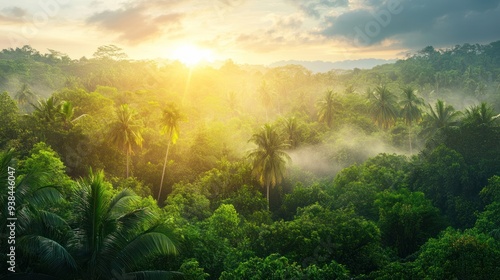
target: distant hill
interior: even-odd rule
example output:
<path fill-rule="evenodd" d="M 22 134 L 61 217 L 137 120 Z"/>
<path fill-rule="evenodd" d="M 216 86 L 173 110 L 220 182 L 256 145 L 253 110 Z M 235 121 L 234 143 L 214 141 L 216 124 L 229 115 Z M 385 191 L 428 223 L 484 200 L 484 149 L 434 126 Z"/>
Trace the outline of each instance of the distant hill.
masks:
<path fill-rule="evenodd" d="M 297 65 L 301 65 L 305 67 L 315 73 L 322 72 L 327 72 L 333 69 L 343 70 L 347 70 L 356 68 L 365 69 L 370 69 L 378 65 L 392 63 L 396 62 L 397 60 L 371 59 L 361 59 L 357 60 L 349 60 L 333 62 L 325 61 L 301 61 L 295 60 L 281 61 L 275 62 L 269 65 L 271 67 L 276 67 L 288 65 L 293 64 Z"/>

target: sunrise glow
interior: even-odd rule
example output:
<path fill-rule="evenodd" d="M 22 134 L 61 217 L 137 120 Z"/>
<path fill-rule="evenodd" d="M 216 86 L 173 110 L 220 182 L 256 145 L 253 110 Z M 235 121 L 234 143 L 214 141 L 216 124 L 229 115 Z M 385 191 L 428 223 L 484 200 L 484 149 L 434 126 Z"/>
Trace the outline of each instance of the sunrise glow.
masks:
<path fill-rule="evenodd" d="M 214 60 L 214 56 L 213 51 L 192 45 L 182 45 L 173 50 L 172 58 L 179 61 L 189 67 L 194 66 L 202 62 L 211 62 Z"/>

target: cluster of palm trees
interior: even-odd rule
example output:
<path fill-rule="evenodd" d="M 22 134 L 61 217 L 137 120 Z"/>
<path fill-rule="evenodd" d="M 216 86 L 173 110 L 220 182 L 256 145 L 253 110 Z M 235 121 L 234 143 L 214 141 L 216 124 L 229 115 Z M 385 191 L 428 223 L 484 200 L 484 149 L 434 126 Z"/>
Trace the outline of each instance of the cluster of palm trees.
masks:
<path fill-rule="evenodd" d="M 478 125 L 485 124 L 491 124 L 499 116 L 494 116 L 493 109 L 484 102 L 479 105 L 472 106 L 463 113 L 454 109 L 451 105 L 447 105 L 443 100 L 438 100 L 433 107 L 431 104 L 424 105 L 424 100 L 416 95 L 416 91 L 410 87 L 403 88 L 398 102 L 398 97 L 385 86 L 377 86 L 374 91 L 369 90 L 367 91 L 370 113 L 374 123 L 382 129 L 386 130 L 395 125 L 400 117 L 408 127 L 409 150 L 411 155 L 413 153 L 412 140 L 412 127 L 420 123 L 423 127 L 421 134 L 426 137 L 430 138 L 442 131 L 459 124 L 459 122 Z M 336 100 L 336 94 L 331 91 L 327 91 L 325 97 L 321 99 L 317 102 L 318 112 L 318 120 L 325 123 L 331 129 L 334 119 L 334 113 L 343 105 Z"/>
<path fill-rule="evenodd" d="M 75 110 L 72 102 L 66 101 L 59 101 L 53 96 L 46 99 L 38 100 L 37 104 L 31 104 L 34 109 L 33 116 L 37 117 L 47 123 L 53 123 L 57 121 L 62 123 L 62 129 L 68 130 L 71 128 L 73 123 L 77 121 L 81 118 L 86 116 L 86 114 L 83 114 L 75 118 Z"/>
<path fill-rule="evenodd" d="M 143 140 L 141 132 L 143 127 L 141 123 L 137 118 L 137 112 L 126 104 L 123 104 L 117 109 L 115 121 L 110 126 L 109 134 L 111 142 L 121 148 L 124 152 L 126 156 L 126 177 L 128 178 L 130 174 L 129 168 L 130 164 L 130 157 L 133 153 L 133 146 L 142 147 Z M 160 201 L 162 189 L 168 157 L 169 151 L 171 144 L 175 144 L 179 135 L 179 123 L 185 119 L 184 117 L 175 103 L 168 103 L 163 110 L 162 124 L 161 133 L 167 135 L 167 146 L 159 190 L 157 200 Z"/>
<path fill-rule="evenodd" d="M 410 87 L 403 88 L 400 99 L 385 86 L 377 86 L 374 91 L 368 90 L 368 97 L 370 113 L 374 122 L 381 128 L 387 130 L 395 124 L 400 117 L 408 127 L 409 154 L 413 154 L 412 139 L 412 128 L 419 123 L 422 127 L 421 135 L 431 138 L 443 131 L 459 124 L 479 126 L 484 125 L 491 125 L 500 118 L 500 114 L 495 116 L 491 107 L 486 103 L 470 107 L 463 112 L 457 111 L 450 105 L 441 100 L 437 100 L 433 107 L 431 104 L 424 105 L 424 100 L 416 95 L 416 91 Z M 269 189 L 274 187 L 281 182 L 285 174 L 286 163 L 291 160 L 286 151 L 289 147 L 294 148 L 297 144 L 296 133 L 298 124 L 294 117 L 284 119 L 283 123 L 288 139 L 284 138 L 275 127 L 268 124 L 264 125 L 259 132 L 253 135 L 250 141 L 258 146 L 249 153 L 253 166 L 252 172 L 254 176 L 266 190 L 266 196 L 269 204 Z M 329 129 L 333 126 L 335 115 L 342 105 L 333 91 L 329 90 L 322 99 L 317 102 L 318 114 L 318 120 L 325 123 Z"/>
<path fill-rule="evenodd" d="M 483 102 L 478 105 L 473 105 L 463 112 L 457 111 L 450 105 L 441 100 L 437 100 L 434 106 L 430 104 L 424 105 L 424 100 L 415 94 L 415 90 L 410 87 L 403 88 L 399 104 L 395 95 L 388 90 L 385 86 L 379 86 L 375 90 L 369 94 L 370 109 L 373 120 L 383 129 L 387 129 L 394 125 L 400 116 L 408 126 L 410 153 L 412 153 L 412 142 L 411 135 L 413 126 L 421 121 L 422 130 L 420 134 L 429 139 L 443 131 L 461 124 L 488 125 L 493 123 L 498 116 L 494 116 L 493 110 L 487 103 Z M 426 111 L 422 111 L 424 107 L 428 107 Z"/>

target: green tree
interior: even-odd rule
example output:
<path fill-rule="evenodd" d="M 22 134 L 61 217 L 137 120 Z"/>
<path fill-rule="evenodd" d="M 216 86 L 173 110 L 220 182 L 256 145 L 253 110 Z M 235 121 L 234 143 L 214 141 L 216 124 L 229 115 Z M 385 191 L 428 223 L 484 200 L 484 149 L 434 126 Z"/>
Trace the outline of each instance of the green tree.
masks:
<path fill-rule="evenodd" d="M 414 89 L 410 87 L 406 87 L 408 88 L 403 89 L 402 97 L 403 97 L 399 104 L 402 108 L 401 110 L 401 114 L 405 122 L 409 128 L 408 133 L 410 152 L 412 155 L 412 144 L 411 133 L 412 125 L 420 120 L 422 116 L 420 108 L 423 104 L 423 99 L 416 96 Z"/>
<path fill-rule="evenodd" d="M 395 248 L 397 253 L 401 257 L 405 257 L 414 252 L 430 237 L 438 233 L 441 225 L 439 210 L 433 206 L 431 201 L 425 198 L 424 194 L 420 192 L 409 192 L 406 188 L 396 192 L 392 191 L 386 191 L 378 194 L 375 204 L 379 209 L 379 226 L 382 232 L 382 239 L 384 243 Z"/>
<path fill-rule="evenodd" d="M 16 92 L 15 97 L 19 105 L 23 106 L 26 110 L 26 105 L 30 104 L 35 100 L 36 96 L 31 89 L 28 84 L 24 83 L 23 83 L 20 89 Z"/>
<path fill-rule="evenodd" d="M 253 161 L 253 165 L 252 174 L 257 178 L 261 185 L 266 187 L 266 197 L 268 201 L 268 208 L 269 206 L 269 191 L 270 187 L 273 187 L 280 183 L 285 175 L 286 163 L 291 160 L 289 155 L 284 151 L 289 145 L 278 133 L 275 128 L 268 124 L 266 124 L 259 133 L 254 134 L 250 140 L 252 142 L 258 146 L 250 152 L 249 156 Z"/>
<path fill-rule="evenodd" d="M 458 119 L 460 112 L 455 110 L 452 105 L 446 105 L 444 101 L 438 100 L 433 108 L 429 103 L 428 105 L 429 111 L 424 115 L 422 124 L 423 128 L 422 133 L 431 137 L 440 131 L 445 130 L 458 124 Z"/>
<path fill-rule="evenodd" d="M 0 248 L 4 252 L 8 252 L 12 243 L 7 241 L 10 234 L 7 226 L 9 222 L 8 218 L 12 218 L 8 207 L 12 206 L 8 197 L 10 190 L 15 198 L 16 237 L 15 244 L 20 252 L 16 257 L 17 265 L 16 272 L 36 271 L 41 273 L 48 272 L 61 276 L 74 271 L 77 266 L 73 259 L 57 240 L 66 240 L 69 227 L 65 220 L 48 209 L 62 202 L 63 198 L 61 192 L 46 179 L 50 176 L 50 170 L 32 168 L 26 173 L 17 169 L 14 158 L 14 151 L 0 153 L 0 183 L 6 188 L 0 195 L 0 237 L 7 242 L 0 243 Z M 2 254 L 0 261 L 7 263 L 6 254 Z M 35 256 L 37 261 L 32 261 Z"/>
<path fill-rule="evenodd" d="M 374 91 L 369 94 L 368 98 L 370 102 L 370 110 L 372 117 L 376 124 L 385 129 L 391 127 L 395 122 L 398 115 L 397 102 L 396 97 L 393 93 L 388 90 L 386 86 L 378 86 Z"/>
<path fill-rule="evenodd" d="M 295 262 L 290 261 L 287 257 L 276 254 L 271 254 L 264 259 L 257 257 L 252 258 L 246 262 L 240 263 L 238 267 L 231 271 L 224 271 L 220 278 L 221 280 L 242 279 L 256 280 L 261 279 L 279 280 L 284 279 L 291 279 L 295 280 L 302 279 L 309 279 L 313 280 L 328 279 L 334 280 L 337 279 L 350 279 L 349 272 L 344 266 L 339 264 L 334 261 L 321 267 L 314 265 L 303 268 Z"/>
<path fill-rule="evenodd" d="M 19 125 L 19 112 L 18 108 L 7 92 L 0 93 L 0 114 L 2 117 L 2 124 L 0 127 L 0 150 L 10 141 L 17 138 Z"/>
<path fill-rule="evenodd" d="M 132 148 L 134 144 L 140 146 L 142 146 L 143 139 L 141 133 L 141 126 L 135 118 L 137 114 L 134 110 L 129 107 L 128 104 L 122 104 L 118 109 L 116 113 L 116 120 L 112 123 L 110 127 L 109 134 L 111 142 L 124 150 L 126 154 L 126 177 L 129 178 L 129 159 L 131 154 L 133 154 L 133 150 Z"/>
<path fill-rule="evenodd" d="M 370 272 L 378 267 L 384 260 L 380 244 L 380 231 L 374 222 L 369 221 L 357 215 L 349 209 L 331 210 L 318 204 L 314 204 L 299 209 L 293 221 L 277 221 L 270 225 L 262 225 L 258 236 L 254 243 L 256 255 L 266 255 L 278 252 L 293 261 L 300 262 L 304 267 L 312 264 L 321 265 L 328 264 L 332 259 L 345 266 L 353 273 L 357 274 Z"/>
<path fill-rule="evenodd" d="M 268 121 L 268 112 L 269 110 L 272 106 L 274 93 L 271 88 L 265 80 L 263 80 L 258 90 L 259 98 L 261 102 L 265 109 L 266 117 L 266 121 Z"/>
<path fill-rule="evenodd" d="M 463 125 L 470 126 L 490 126 L 494 125 L 496 120 L 500 117 L 500 114 L 495 116 L 493 109 L 486 102 L 482 102 L 480 105 L 472 106 L 465 110 L 465 114 L 462 120 Z"/>
<path fill-rule="evenodd" d="M 236 245 L 238 240 L 241 236 L 241 230 L 240 226 L 241 220 L 233 205 L 229 204 L 223 204 L 215 210 L 211 217 L 207 218 L 208 226 L 208 231 L 222 238 L 226 238 L 231 244 Z"/>
<path fill-rule="evenodd" d="M 295 148 L 298 146 L 300 139 L 300 132 L 298 123 L 296 118 L 294 117 L 290 117 L 283 119 L 283 129 L 286 134 L 291 148 Z"/>
<path fill-rule="evenodd" d="M 208 273 L 204 272 L 204 268 L 200 268 L 199 266 L 199 262 L 195 259 L 193 258 L 189 258 L 191 259 L 186 259 L 182 264 L 179 270 L 183 275 L 183 279 L 188 280 L 203 280 L 209 277 L 210 276 Z"/>
<path fill-rule="evenodd" d="M 163 126 L 161 132 L 168 135 L 167 142 L 168 140 L 167 147 L 165 157 L 160 185 L 158 195 L 158 200 L 159 202 L 162 190 L 163 183 L 167 162 L 170 146 L 171 144 L 175 144 L 178 138 L 179 134 L 179 125 L 180 121 L 184 120 L 184 116 L 181 114 L 179 109 L 175 103 L 169 103 L 163 111 L 163 115 L 162 122 Z"/>
<path fill-rule="evenodd" d="M 201 221 L 210 216 L 210 202 L 204 194 L 199 186 L 195 184 L 185 184 L 179 183 L 174 185 L 172 193 L 167 197 L 165 209 L 168 213 L 175 214 L 189 221 Z"/>
<path fill-rule="evenodd" d="M 139 262 L 144 258 L 158 254 L 176 254 L 177 250 L 175 244 L 167 234 L 162 230 L 159 218 L 147 208 L 137 208 L 133 206 L 141 199 L 126 188 L 113 196 L 110 189 L 104 180 L 104 173 L 100 171 L 95 173 L 91 170 L 88 177 L 80 181 L 74 197 L 75 201 L 74 205 L 77 216 L 77 222 L 78 228 L 74 230 L 75 234 L 71 250 L 81 269 L 80 273 L 84 279 L 109 279 L 118 274 L 128 276 L 141 275 L 146 279 L 156 279 L 161 275 L 170 274 L 166 272 L 133 272 Z"/>
<path fill-rule="evenodd" d="M 444 145 L 440 145 L 423 159 L 415 159 L 412 170 L 409 174 L 408 183 L 413 191 L 420 191 L 426 194 L 427 197 L 432 200 L 434 205 L 439 208 L 454 226 L 459 227 L 473 226 L 475 219 L 474 213 L 480 206 L 477 197 L 478 191 L 474 191 L 474 184 L 470 172 L 470 167 L 465 161 L 462 155 L 456 151 L 449 148 Z"/>
<path fill-rule="evenodd" d="M 498 264 L 500 260 L 500 255 L 499 244 L 490 237 L 484 234 L 477 233 L 473 230 L 469 230 L 462 232 L 450 228 L 445 231 L 436 239 L 432 238 L 427 243 L 422 246 L 420 253 L 415 261 L 417 274 L 419 279 L 490 279 L 497 277 L 494 275 L 500 275 L 500 268 Z"/>
<path fill-rule="evenodd" d="M 72 102 L 66 101 L 61 101 L 63 102 L 59 103 L 57 108 L 58 110 L 58 115 L 62 123 L 64 129 L 69 130 L 72 126 L 72 124 L 83 117 L 88 116 L 85 114 L 83 114 L 75 118 L 74 116 L 75 114 L 75 109 Z"/>
<path fill-rule="evenodd" d="M 47 123 L 53 123 L 55 122 L 59 112 L 59 101 L 53 96 L 50 97 L 44 100 L 39 100 L 37 104 L 32 105 L 34 109 L 33 115 Z"/>
<path fill-rule="evenodd" d="M 335 111 L 341 105 L 338 101 L 334 100 L 336 99 L 336 95 L 332 90 L 328 90 L 330 91 L 327 91 L 324 97 L 317 102 L 318 112 L 318 120 L 321 122 L 325 122 L 330 129 L 332 127 Z"/>

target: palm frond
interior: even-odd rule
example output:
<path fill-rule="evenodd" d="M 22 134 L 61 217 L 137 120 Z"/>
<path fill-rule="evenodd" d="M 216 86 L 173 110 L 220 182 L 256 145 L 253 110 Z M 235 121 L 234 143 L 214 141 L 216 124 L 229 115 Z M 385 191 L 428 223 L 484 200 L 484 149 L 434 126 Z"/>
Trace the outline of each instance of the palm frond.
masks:
<path fill-rule="evenodd" d="M 108 210 L 108 215 L 106 216 L 113 217 L 117 217 L 123 215 L 125 212 L 130 210 L 133 203 L 139 201 L 140 197 L 136 195 L 135 194 L 132 190 L 128 189 L 124 189 L 113 197 L 109 203 Z"/>
<path fill-rule="evenodd" d="M 36 207 L 40 207 L 44 206 L 48 204 L 53 204 L 61 202 L 63 200 L 63 196 L 62 194 L 57 187 L 53 186 L 46 186 L 39 188 L 32 192 L 26 200 L 31 204 Z"/>
<path fill-rule="evenodd" d="M 39 235 L 26 235 L 18 238 L 18 246 L 23 252 L 23 253 L 39 260 L 44 268 L 58 272 L 74 272 L 77 268 L 76 262 L 71 255 L 65 248 L 64 246 L 53 240 Z"/>
<path fill-rule="evenodd" d="M 173 241 L 166 235 L 162 233 L 156 232 L 147 232 L 149 233 L 142 234 L 138 236 L 133 240 L 125 247 L 122 250 L 118 256 L 117 255 L 117 260 L 121 266 L 123 266 L 127 270 L 133 269 L 140 259 L 157 254 L 177 254 L 178 252 L 176 247 Z"/>

